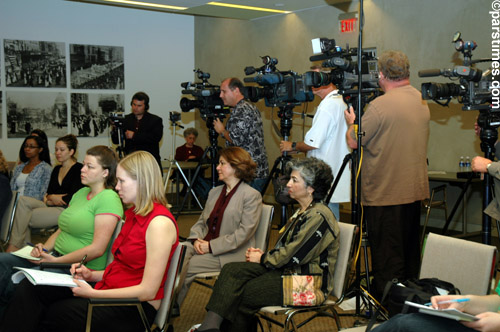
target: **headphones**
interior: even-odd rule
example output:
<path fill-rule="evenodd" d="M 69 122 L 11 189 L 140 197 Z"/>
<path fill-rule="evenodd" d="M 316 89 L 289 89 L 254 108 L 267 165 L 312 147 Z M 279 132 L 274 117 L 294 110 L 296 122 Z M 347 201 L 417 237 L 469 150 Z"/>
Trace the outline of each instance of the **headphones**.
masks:
<path fill-rule="evenodd" d="M 135 100 L 144 101 L 145 109 L 145 111 L 149 110 L 149 97 L 146 93 L 142 92 L 138 92 L 133 95 L 130 105 L 132 106 L 133 100 Z"/>

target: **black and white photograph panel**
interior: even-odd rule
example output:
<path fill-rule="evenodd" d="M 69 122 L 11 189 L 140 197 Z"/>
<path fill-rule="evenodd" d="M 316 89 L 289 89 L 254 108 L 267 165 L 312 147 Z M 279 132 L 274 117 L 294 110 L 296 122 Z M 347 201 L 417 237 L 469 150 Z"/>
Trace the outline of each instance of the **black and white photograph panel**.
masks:
<path fill-rule="evenodd" d="M 30 133 L 33 129 L 42 129 L 46 133 L 48 137 L 59 137 L 67 134 L 68 118 L 66 93 L 56 92 L 35 92 L 31 91 L 6 91 L 6 98 L 8 138 L 15 138 L 24 137 Z"/>
<path fill-rule="evenodd" d="M 64 43 L 60 42 L 22 40 L 12 40 L 4 39 L 5 76 L 6 86 L 11 87 L 33 87 L 56 88 L 62 88 L 66 87 L 66 56 Z"/>
<path fill-rule="evenodd" d="M 2 108 L 3 102 L 3 93 L 4 92 L 0 91 L 0 138 L 4 137 L 3 136 L 3 106 Z"/>
<path fill-rule="evenodd" d="M 105 137 L 109 136 L 110 116 L 117 112 L 124 112 L 124 95 L 120 94 L 99 94 L 71 93 L 71 133 L 81 137 Z"/>
<path fill-rule="evenodd" d="M 75 89 L 96 89 L 123 90 L 125 86 L 124 81 L 124 47 L 91 45 L 69 44 L 70 54 L 71 87 Z"/>

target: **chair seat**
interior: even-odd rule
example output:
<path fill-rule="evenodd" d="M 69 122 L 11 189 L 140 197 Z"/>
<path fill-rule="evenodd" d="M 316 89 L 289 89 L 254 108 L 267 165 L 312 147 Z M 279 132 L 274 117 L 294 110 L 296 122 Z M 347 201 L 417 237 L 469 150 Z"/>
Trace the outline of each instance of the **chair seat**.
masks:
<path fill-rule="evenodd" d="M 220 272 L 221 271 L 217 271 L 215 272 L 208 272 L 200 273 L 196 274 L 196 278 L 203 279 L 208 279 L 217 278 L 219 276 Z"/>

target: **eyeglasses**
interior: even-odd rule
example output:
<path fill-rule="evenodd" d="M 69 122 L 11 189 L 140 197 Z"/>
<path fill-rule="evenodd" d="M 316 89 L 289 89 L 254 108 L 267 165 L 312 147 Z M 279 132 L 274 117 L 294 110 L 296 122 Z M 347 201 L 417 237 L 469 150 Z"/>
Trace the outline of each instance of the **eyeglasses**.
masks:
<path fill-rule="evenodd" d="M 23 148 L 35 149 L 39 148 L 39 146 L 29 145 L 24 145 Z"/>

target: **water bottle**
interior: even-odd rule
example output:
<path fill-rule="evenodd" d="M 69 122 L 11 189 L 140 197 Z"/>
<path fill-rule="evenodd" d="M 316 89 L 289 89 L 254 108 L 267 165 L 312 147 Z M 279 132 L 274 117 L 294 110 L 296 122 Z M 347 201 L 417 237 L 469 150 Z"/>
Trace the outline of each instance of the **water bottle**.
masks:
<path fill-rule="evenodd" d="M 464 171 L 465 161 L 464 162 L 464 157 L 462 156 L 460 157 L 459 166 L 459 171 L 462 172 Z"/>
<path fill-rule="evenodd" d="M 468 172 L 472 171 L 471 170 L 471 164 L 470 157 L 468 156 L 466 157 L 465 166 L 465 170 Z"/>

